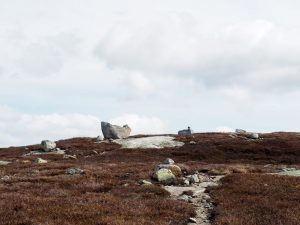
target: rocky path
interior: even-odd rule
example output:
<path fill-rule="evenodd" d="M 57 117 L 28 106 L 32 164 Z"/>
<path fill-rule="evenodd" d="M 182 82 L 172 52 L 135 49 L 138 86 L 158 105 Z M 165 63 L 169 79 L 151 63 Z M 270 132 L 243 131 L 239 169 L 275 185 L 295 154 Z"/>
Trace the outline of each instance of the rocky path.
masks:
<path fill-rule="evenodd" d="M 190 218 L 188 225 L 208 225 L 210 224 L 209 215 L 209 209 L 213 209 L 213 205 L 210 202 L 210 197 L 205 191 L 208 187 L 212 186 L 216 186 L 219 184 L 219 180 L 224 176 L 210 176 L 212 177 L 207 177 L 207 179 L 203 182 L 202 182 L 188 186 L 165 186 L 165 189 L 171 193 L 171 197 L 178 200 L 189 202 L 189 203 L 194 205 L 196 209 L 196 215 L 194 218 Z M 184 194 L 184 193 L 188 193 L 189 194 Z"/>

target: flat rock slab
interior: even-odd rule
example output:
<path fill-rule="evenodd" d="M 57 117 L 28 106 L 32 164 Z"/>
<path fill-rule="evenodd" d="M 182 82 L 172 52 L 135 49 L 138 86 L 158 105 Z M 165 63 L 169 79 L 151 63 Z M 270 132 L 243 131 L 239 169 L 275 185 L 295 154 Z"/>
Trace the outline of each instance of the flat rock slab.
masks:
<path fill-rule="evenodd" d="M 0 160 L 0 166 L 3 165 L 7 165 L 11 163 L 10 161 L 4 161 Z"/>
<path fill-rule="evenodd" d="M 173 140 L 175 139 L 174 137 L 166 136 L 154 136 L 152 137 L 134 138 L 122 139 L 114 140 L 115 143 L 122 145 L 122 148 L 132 148 L 130 149 L 140 148 L 144 149 L 157 148 L 155 149 L 165 148 L 180 147 L 184 145 L 184 143 L 182 142 L 177 141 Z"/>
<path fill-rule="evenodd" d="M 284 171 L 276 173 L 272 173 L 272 174 L 277 175 L 287 176 L 291 176 L 300 177 L 300 170 L 292 170 L 288 171 Z"/>
<path fill-rule="evenodd" d="M 24 155 L 24 156 L 39 155 L 52 155 L 50 154 L 59 155 L 63 155 L 65 154 L 65 150 L 56 150 L 54 151 L 47 152 L 37 151 L 32 151 Z"/>

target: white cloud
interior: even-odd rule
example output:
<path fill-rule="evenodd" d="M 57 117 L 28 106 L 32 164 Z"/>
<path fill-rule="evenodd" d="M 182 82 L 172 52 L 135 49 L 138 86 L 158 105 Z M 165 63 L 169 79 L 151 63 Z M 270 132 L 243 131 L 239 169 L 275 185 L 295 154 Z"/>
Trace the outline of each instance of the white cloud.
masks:
<path fill-rule="evenodd" d="M 0 106 L 0 146 L 19 145 L 25 145 L 37 143 L 44 139 L 57 140 L 67 138 L 85 136 L 94 137 L 100 134 L 101 130 L 100 123 L 97 117 L 88 115 L 74 114 L 63 114 L 33 115 L 21 113 L 7 107 Z"/>
<path fill-rule="evenodd" d="M 152 117 L 144 116 L 133 114 L 126 114 L 121 116 L 114 118 L 109 121 L 113 124 L 114 124 L 122 126 L 126 124 L 130 126 L 132 130 L 132 134 L 161 134 L 165 132 L 166 130 L 166 126 L 162 120 L 156 117 Z"/>

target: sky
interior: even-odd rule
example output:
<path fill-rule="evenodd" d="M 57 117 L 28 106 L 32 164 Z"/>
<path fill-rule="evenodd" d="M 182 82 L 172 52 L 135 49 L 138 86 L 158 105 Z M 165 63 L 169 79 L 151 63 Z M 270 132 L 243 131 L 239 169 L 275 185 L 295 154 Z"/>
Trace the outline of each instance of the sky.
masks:
<path fill-rule="evenodd" d="M 232 131 L 237 128 L 260 132 L 287 131 L 300 131 L 300 2 L 296 0 L 275 1 L 271 0 L 254 0 L 250 1 L 232 0 L 112 0 L 108 1 L 100 0 L 0 0 L 0 147 L 36 144 L 45 139 L 56 140 L 74 137 L 95 137 L 101 134 L 100 121 L 107 121 L 119 125 L 128 124 L 132 129 L 133 134 L 174 133 L 189 126 L 196 132 L 223 132 Z"/>

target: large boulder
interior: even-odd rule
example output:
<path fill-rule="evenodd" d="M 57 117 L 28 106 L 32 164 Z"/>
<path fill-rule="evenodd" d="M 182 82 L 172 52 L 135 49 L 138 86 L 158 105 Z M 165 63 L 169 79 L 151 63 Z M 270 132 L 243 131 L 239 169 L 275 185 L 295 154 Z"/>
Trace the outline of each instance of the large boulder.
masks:
<path fill-rule="evenodd" d="M 115 125 L 113 125 L 109 123 L 105 122 L 101 122 L 101 127 L 103 134 L 104 138 L 107 139 L 121 139 L 129 137 L 130 133 L 131 133 L 131 129 L 128 125 L 124 125 L 123 127 Z"/>
<path fill-rule="evenodd" d="M 41 145 L 44 151 L 47 152 L 54 151 L 56 148 L 56 143 L 48 140 L 43 140 L 41 143 Z"/>
<path fill-rule="evenodd" d="M 192 135 L 193 133 L 193 129 L 192 131 L 190 127 L 187 128 L 189 129 L 186 129 L 178 131 L 178 135 L 183 136 Z"/>
<path fill-rule="evenodd" d="M 153 178 L 160 182 L 168 184 L 171 184 L 175 182 L 176 181 L 176 177 L 175 176 L 170 169 L 162 168 L 158 170 L 153 174 Z"/>

